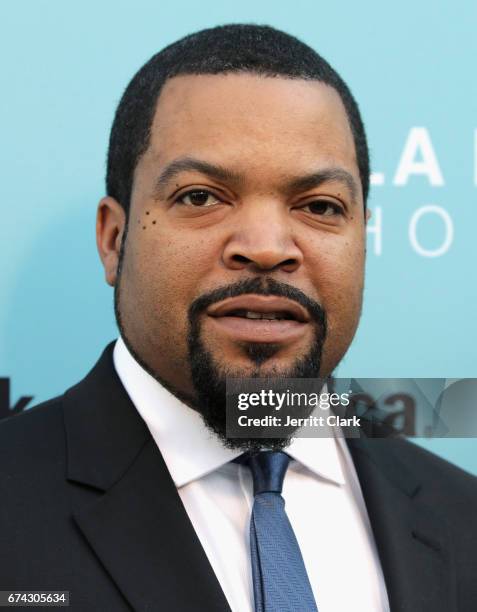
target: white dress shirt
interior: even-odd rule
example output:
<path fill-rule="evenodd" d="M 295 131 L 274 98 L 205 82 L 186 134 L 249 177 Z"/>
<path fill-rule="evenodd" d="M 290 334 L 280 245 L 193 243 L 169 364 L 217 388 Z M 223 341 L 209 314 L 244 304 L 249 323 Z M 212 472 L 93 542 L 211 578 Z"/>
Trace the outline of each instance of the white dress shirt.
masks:
<path fill-rule="evenodd" d="M 198 413 L 183 403 L 146 372 L 132 356 L 120 337 L 114 348 L 114 366 L 133 403 L 149 429 L 165 461 L 187 513 L 233 612 L 253 612 L 254 606 L 249 541 L 249 524 L 253 501 L 252 479 L 248 467 L 230 462 L 241 453 L 225 448 L 217 437 L 207 429 Z M 319 611 L 324 612 L 388 612 L 389 605 L 381 567 L 359 483 L 349 451 L 344 440 L 330 432 L 330 437 L 317 438 L 295 438 L 285 451 L 292 457 L 284 480 L 283 493 L 286 511 L 298 541 Z"/>

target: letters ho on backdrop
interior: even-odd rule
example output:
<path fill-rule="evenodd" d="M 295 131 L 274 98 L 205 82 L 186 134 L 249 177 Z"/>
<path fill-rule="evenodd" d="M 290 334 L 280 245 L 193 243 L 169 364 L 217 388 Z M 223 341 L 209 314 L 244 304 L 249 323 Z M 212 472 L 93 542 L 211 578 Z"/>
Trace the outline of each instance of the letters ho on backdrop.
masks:
<path fill-rule="evenodd" d="M 444 256 L 450 249 L 454 240 L 454 225 L 451 214 L 442 203 L 435 201 L 423 204 L 415 209 L 410 216 L 408 226 L 408 240 L 413 251 L 419 256 L 431 258 Z M 445 179 L 438 157 L 438 153 L 433 145 L 430 131 L 425 127 L 412 127 L 409 131 L 399 159 L 391 182 L 393 187 L 400 188 L 406 187 L 413 176 L 424 176 L 431 187 L 445 187 Z M 383 249 L 384 216 L 381 205 L 377 205 L 372 208 L 372 217 L 367 227 L 368 242 L 370 246 L 369 252 L 376 256 L 382 255 Z M 431 219 L 435 224 L 436 218 L 440 223 L 439 237 L 436 244 L 431 247 L 425 245 L 420 241 L 419 232 Z M 473 177 L 468 178 L 477 187 L 477 128 L 473 135 Z M 374 171 L 371 175 L 371 185 L 378 187 L 385 185 L 386 179 L 384 173 Z"/>

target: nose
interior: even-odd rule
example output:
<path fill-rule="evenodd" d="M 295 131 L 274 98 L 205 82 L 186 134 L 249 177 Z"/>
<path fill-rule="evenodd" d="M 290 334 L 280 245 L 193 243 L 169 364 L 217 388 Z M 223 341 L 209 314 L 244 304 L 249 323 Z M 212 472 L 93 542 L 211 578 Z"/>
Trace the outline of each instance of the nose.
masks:
<path fill-rule="evenodd" d="M 224 264 L 230 269 L 236 270 L 247 269 L 253 272 L 281 270 L 287 272 L 293 272 L 299 268 L 303 261 L 303 255 L 296 243 L 292 231 L 292 221 L 287 210 L 272 201 L 260 201 L 248 205 L 244 203 L 243 208 L 234 216 L 232 232 L 224 248 L 223 257 Z"/>

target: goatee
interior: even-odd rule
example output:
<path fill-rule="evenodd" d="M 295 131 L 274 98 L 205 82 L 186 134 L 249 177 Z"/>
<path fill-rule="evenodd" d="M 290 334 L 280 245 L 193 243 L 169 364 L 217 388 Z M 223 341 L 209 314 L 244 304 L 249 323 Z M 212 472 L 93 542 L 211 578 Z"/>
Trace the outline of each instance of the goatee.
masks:
<path fill-rule="evenodd" d="M 226 398 L 227 378 L 287 378 L 318 378 L 320 374 L 322 351 L 326 335 L 326 315 L 320 304 L 312 300 L 298 289 L 270 278 L 266 279 L 255 278 L 217 289 L 195 300 L 189 310 L 188 352 L 192 379 L 197 395 L 194 402 L 194 408 L 201 414 L 205 424 L 229 448 L 252 452 L 261 449 L 281 450 L 291 442 L 292 437 L 270 438 L 266 437 L 254 438 L 232 438 L 226 436 Z M 207 350 L 200 328 L 200 316 L 210 305 L 228 298 L 250 293 L 262 295 L 274 295 L 294 300 L 302 305 L 308 312 L 314 328 L 314 338 L 308 353 L 295 361 L 288 369 L 264 368 L 266 364 L 280 349 L 280 345 L 267 343 L 244 343 L 244 351 L 254 365 L 254 369 L 245 373 L 239 368 L 229 367 L 216 363 L 211 352 Z"/>

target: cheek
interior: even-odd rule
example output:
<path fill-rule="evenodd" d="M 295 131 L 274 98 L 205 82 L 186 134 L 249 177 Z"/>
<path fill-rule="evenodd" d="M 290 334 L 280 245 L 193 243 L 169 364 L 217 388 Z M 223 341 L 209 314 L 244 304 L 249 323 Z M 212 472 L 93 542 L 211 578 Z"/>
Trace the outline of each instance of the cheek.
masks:
<path fill-rule="evenodd" d="M 328 244 L 322 243 L 318 254 L 313 261 L 313 278 L 317 293 L 327 313 L 329 337 L 343 336 L 343 340 L 351 340 L 350 335 L 354 334 L 359 318 L 361 306 L 364 275 L 364 242 L 360 240 L 353 240 L 341 237 L 337 240 L 329 240 Z"/>
<path fill-rule="evenodd" d="M 357 328 L 361 309 L 364 272 L 364 242 L 344 240 L 330 240 L 328 245 L 321 244 L 319 255 L 315 257 L 312 276 L 316 292 L 327 314 L 327 336 L 323 350 L 322 375 L 327 375 L 333 371 L 341 360 L 351 343 Z"/>
<path fill-rule="evenodd" d="M 200 291 L 199 284 L 207 275 L 207 271 L 212 268 L 211 255 L 207 251 L 205 240 L 192 240 L 186 233 L 174 232 L 174 239 L 171 239 L 171 232 L 161 229 L 157 223 L 153 228 L 149 227 L 135 229 L 130 237 L 129 248 L 126 259 L 127 275 L 133 286 L 131 291 L 144 318 L 150 322 L 154 321 L 165 328 L 166 333 L 168 328 L 185 330 L 187 322 L 187 311 L 191 302 Z"/>

